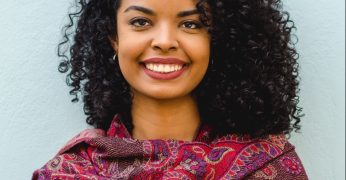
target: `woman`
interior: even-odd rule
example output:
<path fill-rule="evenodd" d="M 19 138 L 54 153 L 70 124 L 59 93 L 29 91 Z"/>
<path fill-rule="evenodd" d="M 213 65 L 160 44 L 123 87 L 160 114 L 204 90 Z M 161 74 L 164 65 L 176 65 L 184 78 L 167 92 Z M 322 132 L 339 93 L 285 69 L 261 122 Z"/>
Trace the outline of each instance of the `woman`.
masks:
<path fill-rule="evenodd" d="M 58 154 L 41 169 L 35 171 L 33 179 L 284 179 L 307 179 L 304 169 L 292 146 L 285 138 L 294 129 L 299 130 L 300 110 L 298 106 L 297 55 L 291 40 L 291 30 L 295 27 L 286 14 L 280 11 L 280 1 L 262 0 L 199 0 L 81 0 L 81 12 L 70 14 L 71 22 L 67 27 L 64 42 L 60 44 L 59 55 L 66 58 L 59 66 L 61 72 L 67 72 L 71 67 L 66 84 L 74 88 L 69 93 L 76 96 L 72 101 L 78 101 L 78 92 L 82 92 L 87 122 L 97 128 L 84 131 L 71 140 Z M 69 41 L 69 29 L 74 26 L 73 19 L 79 17 L 73 44 L 70 48 L 71 57 L 65 56 L 61 48 Z"/>

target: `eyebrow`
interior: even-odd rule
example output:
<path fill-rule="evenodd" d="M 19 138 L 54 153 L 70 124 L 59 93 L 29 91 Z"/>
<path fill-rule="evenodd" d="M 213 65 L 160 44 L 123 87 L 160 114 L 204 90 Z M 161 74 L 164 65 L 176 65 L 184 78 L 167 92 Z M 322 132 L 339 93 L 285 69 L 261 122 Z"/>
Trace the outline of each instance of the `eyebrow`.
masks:
<path fill-rule="evenodd" d="M 147 8 L 139 6 L 131 6 L 127 8 L 124 12 L 125 13 L 131 10 L 134 10 L 142 12 L 149 15 L 155 15 L 155 13 L 151 10 Z"/>
<path fill-rule="evenodd" d="M 139 11 L 146 14 L 151 15 L 156 15 L 154 11 L 150 9 L 144 7 L 138 6 L 131 6 L 127 8 L 124 12 L 125 13 L 131 10 L 134 10 Z M 188 10 L 179 12 L 177 15 L 177 17 L 181 18 L 182 17 L 191 16 L 189 15 L 199 14 L 198 10 L 196 9 L 192 9 L 194 10 Z"/>
<path fill-rule="evenodd" d="M 190 10 L 179 12 L 177 15 L 177 17 L 184 17 L 196 14 L 200 14 L 199 13 L 197 9 L 192 9 L 194 10 Z"/>

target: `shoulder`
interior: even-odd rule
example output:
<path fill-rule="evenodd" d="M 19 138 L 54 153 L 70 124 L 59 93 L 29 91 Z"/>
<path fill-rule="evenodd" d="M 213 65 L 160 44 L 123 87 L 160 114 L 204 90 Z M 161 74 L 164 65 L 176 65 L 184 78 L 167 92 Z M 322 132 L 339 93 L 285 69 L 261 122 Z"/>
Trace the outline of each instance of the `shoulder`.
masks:
<path fill-rule="evenodd" d="M 61 154 L 69 150 L 75 146 L 79 144 L 84 142 L 88 142 L 91 139 L 99 137 L 102 137 L 106 135 L 105 131 L 104 131 L 100 129 L 86 129 L 68 141 L 59 151 L 57 155 Z"/>
<path fill-rule="evenodd" d="M 271 136 L 264 140 L 271 143 L 278 147 L 281 147 L 282 151 L 279 155 L 274 158 L 266 163 L 261 167 L 257 170 L 250 174 L 250 176 L 246 179 L 271 179 L 304 180 L 308 179 L 306 172 L 302 163 L 296 151 L 295 150 L 295 146 L 290 143 L 284 136 Z"/>
<path fill-rule="evenodd" d="M 41 168 L 35 171 L 33 175 L 32 179 L 67 179 L 80 178 L 85 179 L 86 177 L 91 178 L 97 178 L 96 174 L 91 173 L 95 172 L 89 152 L 94 148 L 87 143 L 94 138 L 105 136 L 105 132 L 99 129 L 88 129 L 83 131 L 71 139 L 67 143 L 57 154 L 54 158 L 50 160 Z"/>
<path fill-rule="evenodd" d="M 282 133 L 281 135 L 270 135 L 263 138 L 252 139 L 246 136 L 232 135 L 225 136 L 217 141 L 216 144 L 220 146 L 229 145 L 235 153 L 234 158 L 230 163 L 230 166 L 226 177 L 238 179 L 278 179 L 304 179 L 308 179 L 303 166 L 295 150 L 295 148 Z"/>
<path fill-rule="evenodd" d="M 306 180 L 309 178 L 308 177 L 300 159 L 294 149 L 293 149 L 289 151 L 288 151 L 272 161 L 266 164 L 262 167 L 250 175 L 247 179 L 256 179 L 260 180 L 265 179 L 277 179 L 298 180 Z"/>

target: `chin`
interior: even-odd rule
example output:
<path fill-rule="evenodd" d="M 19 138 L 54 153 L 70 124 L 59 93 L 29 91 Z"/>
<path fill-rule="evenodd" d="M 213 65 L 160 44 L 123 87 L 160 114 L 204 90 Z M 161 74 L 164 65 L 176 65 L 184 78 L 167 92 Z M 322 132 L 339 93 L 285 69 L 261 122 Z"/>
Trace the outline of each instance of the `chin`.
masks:
<path fill-rule="evenodd" d="M 183 83 L 141 83 L 137 82 L 137 84 L 133 83 L 136 86 L 132 86 L 131 85 L 134 96 L 152 99 L 163 100 L 170 100 L 177 99 L 189 96 L 195 87 L 195 83 L 188 82 L 191 84 Z"/>
<path fill-rule="evenodd" d="M 186 92 L 181 90 L 175 90 L 171 88 L 167 89 L 168 88 L 158 88 L 160 89 L 155 89 L 149 90 L 151 89 L 146 89 L 146 91 L 136 91 L 135 95 L 136 94 L 140 95 L 141 94 L 147 97 L 147 98 L 161 100 L 170 100 L 177 99 L 188 96 L 189 95 L 189 91 Z"/>
<path fill-rule="evenodd" d="M 147 94 L 150 95 L 148 96 L 154 99 L 163 100 L 169 100 L 178 99 L 182 97 L 184 97 L 188 95 L 188 93 L 182 93 L 170 92 L 172 93 L 168 92 L 163 92 L 161 91 L 159 92 Z"/>

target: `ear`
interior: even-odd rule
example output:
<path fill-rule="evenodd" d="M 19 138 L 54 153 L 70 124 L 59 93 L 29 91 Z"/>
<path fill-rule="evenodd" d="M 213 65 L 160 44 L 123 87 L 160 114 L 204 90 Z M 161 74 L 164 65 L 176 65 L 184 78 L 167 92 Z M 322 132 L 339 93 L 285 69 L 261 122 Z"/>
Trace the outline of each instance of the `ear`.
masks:
<path fill-rule="evenodd" d="M 108 36 L 108 38 L 112 47 L 113 47 L 114 51 L 116 51 L 117 53 L 118 49 L 118 43 L 117 38 L 114 38 L 110 36 Z"/>

